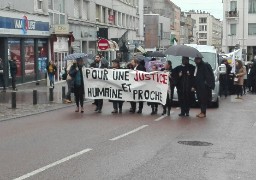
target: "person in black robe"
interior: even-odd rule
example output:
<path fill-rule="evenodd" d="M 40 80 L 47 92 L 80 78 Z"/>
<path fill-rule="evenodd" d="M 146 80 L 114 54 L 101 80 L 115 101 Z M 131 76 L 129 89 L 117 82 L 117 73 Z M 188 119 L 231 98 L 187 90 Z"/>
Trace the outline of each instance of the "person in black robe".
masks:
<path fill-rule="evenodd" d="M 182 65 L 178 66 L 174 69 L 175 75 L 174 77 L 175 79 L 177 89 L 179 104 L 180 102 L 181 114 L 180 112 L 179 116 L 189 116 L 189 111 L 192 104 L 195 100 L 195 96 L 193 90 L 192 92 L 192 87 L 194 82 L 194 78 L 195 66 L 194 66 L 191 64 L 189 64 L 189 57 L 182 57 Z"/>
<path fill-rule="evenodd" d="M 195 60 L 196 65 L 195 74 L 195 80 L 194 87 L 196 91 L 198 100 L 200 105 L 201 111 L 197 116 L 197 117 L 202 118 L 206 117 L 206 111 L 208 103 L 211 102 L 212 96 L 212 91 L 215 87 L 215 80 L 212 68 L 210 64 L 203 61 L 202 58 L 196 57 Z"/>
<path fill-rule="evenodd" d="M 164 65 L 164 68 L 161 69 L 161 71 L 169 72 L 169 90 L 167 94 L 166 104 L 163 105 L 163 110 L 162 115 L 168 114 L 166 115 L 170 116 L 170 114 L 173 98 L 175 84 L 174 83 L 174 79 L 172 73 L 173 69 L 172 68 L 172 62 L 170 61 L 166 61 Z"/>

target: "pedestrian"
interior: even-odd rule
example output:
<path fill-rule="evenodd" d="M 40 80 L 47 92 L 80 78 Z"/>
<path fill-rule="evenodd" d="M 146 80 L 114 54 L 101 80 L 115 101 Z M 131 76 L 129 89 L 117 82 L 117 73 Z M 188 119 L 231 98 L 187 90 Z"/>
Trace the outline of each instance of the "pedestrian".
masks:
<path fill-rule="evenodd" d="M 84 103 L 84 93 L 85 95 L 84 87 L 83 74 L 83 70 L 82 70 L 84 63 L 83 65 L 83 60 L 82 58 L 78 58 L 75 63 L 71 66 L 69 74 L 74 80 L 74 92 L 76 105 L 76 109 L 75 112 L 79 112 L 79 107 L 82 107 L 81 108 L 81 113 L 85 112 L 84 111 L 83 105 Z M 80 103 L 80 106 L 79 105 Z"/>
<path fill-rule="evenodd" d="M 167 95 L 166 104 L 162 105 L 163 109 L 162 115 L 168 114 L 166 115 L 170 116 L 170 114 L 172 103 L 174 91 L 175 84 L 173 75 L 172 74 L 173 71 L 172 66 L 172 62 L 170 61 L 166 61 L 164 65 L 164 68 L 160 69 L 162 70 L 160 71 L 169 72 L 169 84 L 168 91 Z"/>
<path fill-rule="evenodd" d="M 54 77 L 57 71 L 57 68 L 53 61 L 50 61 L 46 68 L 47 70 L 50 83 L 50 86 L 54 88 Z"/>
<path fill-rule="evenodd" d="M 122 109 L 124 101 L 116 100 L 111 100 L 113 103 L 113 109 L 112 113 L 115 114 L 119 112 L 120 114 L 122 113 Z M 120 62 L 117 60 L 113 60 L 112 63 L 112 68 L 115 69 L 120 69 Z"/>
<path fill-rule="evenodd" d="M 67 75 L 66 80 L 68 88 L 67 95 L 66 93 L 65 100 L 64 99 L 65 103 L 72 103 L 71 98 L 71 93 L 74 92 L 74 78 L 71 77 L 69 73 L 72 66 L 72 64 L 73 66 L 75 62 L 76 64 L 76 60 L 71 60 L 73 61 L 68 61 L 67 63 L 66 72 Z"/>
<path fill-rule="evenodd" d="M 244 76 L 246 73 L 246 69 L 245 69 L 241 60 L 236 60 L 236 66 L 234 78 L 234 84 L 236 88 L 236 95 L 237 95 L 236 99 L 242 99 L 243 91 Z"/>
<path fill-rule="evenodd" d="M 224 64 L 226 67 L 226 73 L 224 74 L 220 74 L 219 78 L 220 86 L 219 94 L 221 98 L 223 94 L 226 99 L 228 95 L 229 85 L 229 81 L 228 83 L 229 78 L 229 74 L 230 74 L 232 68 L 231 67 L 228 63 L 227 59 L 223 59 L 222 64 Z"/>
<path fill-rule="evenodd" d="M 158 110 L 158 103 L 154 102 L 150 102 L 146 103 L 150 106 L 151 106 L 152 112 L 151 110 L 151 115 L 157 114 Z M 158 71 L 158 66 L 155 64 L 154 63 L 151 67 L 151 72 L 155 72 Z"/>
<path fill-rule="evenodd" d="M 215 80 L 212 68 L 210 64 L 209 63 L 205 63 L 202 58 L 196 57 L 194 60 L 196 64 L 195 75 L 195 81 L 194 85 L 192 89 L 193 91 L 196 90 L 196 92 L 201 111 L 198 115 L 197 113 L 197 117 L 202 118 L 206 117 L 206 113 L 207 105 L 211 102 L 212 96 L 212 91 L 215 87 Z"/>
<path fill-rule="evenodd" d="M 132 67 L 134 67 L 134 69 L 132 70 L 137 71 L 144 71 L 144 72 L 146 71 L 145 64 L 144 60 L 140 61 L 137 59 L 135 58 L 131 60 Z M 136 102 L 129 102 L 131 103 L 131 107 L 130 111 L 131 113 L 135 113 L 136 109 Z M 139 103 L 139 108 L 137 112 L 139 114 L 141 114 L 143 109 L 143 103 L 141 100 Z"/>
<path fill-rule="evenodd" d="M 250 71 L 250 74 L 249 75 L 251 79 L 252 93 L 252 94 L 256 93 L 256 61 L 253 61 L 252 67 Z"/>
<path fill-rule="evenodd" d="M 17 91 L 16 84 L 17 67 L 17 66 L 16 62 L 17 58 L 15 55 L 12 59 L 9 59 L 10 71 L 11 76 L 12 80 L 12 89 L 13 91 Z"/>
<path fill-rule="evenodd" d="M 97 54 L 95 57 L 94 63 L 93 61 L 90 66 L 92 68 L 102 68 L 100 69 L 108 68 L 109 65 L 107 61 L 104 60 L 101 54 Z M 103 103 L 103 99 L 96 99 L 95 102 L 96 107 L 95 111 L 99 113 L 103 112 L 102 111 Z"/>
<path fill-rule="evenodd" d="M 252 64 L 253 63 L 249 63 L 248 65 L 247 74 L 247 82 L 248 92 L 252 92 L 252 78 L 250 72 L 251 74 Z"/>
<path fill-rule="evenodd" d="M 181 116 L 189 116 L 189 114 L 190 108 L 193 103 L 195 100 L 195 95 L 192 89 L 194 81 L 194 76 L 195 66 L 189 63 L 189 57 L 182 57 L 182 65 L 178 66 L 174 69 L 174 76 L 176 84 L 178 97 L 179 102 L 181 111 L 182 112 L 178 115 Z"/>
<path fill-rule="evenodd" d="M 3 88 L 2 92 L 6 92 L 6 88 L 4 74 L 4 63 L 2 59 L 0 57 L 0 83 L 2 84 Z"/>

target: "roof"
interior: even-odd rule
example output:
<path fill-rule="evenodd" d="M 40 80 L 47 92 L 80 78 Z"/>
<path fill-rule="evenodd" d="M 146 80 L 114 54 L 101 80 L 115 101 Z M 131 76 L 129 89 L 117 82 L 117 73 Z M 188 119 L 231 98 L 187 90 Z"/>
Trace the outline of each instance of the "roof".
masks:
<path fill-rule="evenodd" d="M 216 53 L 217 51 L 214 46 L 204 45 L 190 44 L 185 44 L 185 45 L 196 48 L 199 52 L 207 52 Z"/>

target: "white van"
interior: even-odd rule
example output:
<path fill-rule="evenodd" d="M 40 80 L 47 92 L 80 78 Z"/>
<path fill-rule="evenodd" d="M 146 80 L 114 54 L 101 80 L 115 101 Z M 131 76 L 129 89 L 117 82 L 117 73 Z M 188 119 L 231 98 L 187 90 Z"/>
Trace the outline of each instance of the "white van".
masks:
<path fill-rule="evenodd" d="M 203 59 L 204 62 L 208 62 L 211 66 L 212 67 L 215 78 L 215 88 L 216 89 L 212 90 L 212 102 L 214 107 L 219 107 L 219 75 L 221 74 L 225 74 L 226 72 L 226 66 L 224 65 L 220 65 L 219 63 L 217 50 L 213 47 L 215 46 L 202 45 L 192 44 L 184 44 L 195 48 L 202 54 L 204 58 Z M 181 65 L 181 58 L 183 57 L 177 56 L 172 56 L 168 55 L 167 58 L 167 60 L 171 60 L 172 64 L 172 67 L 175 68 L 176 66 Z M 178 102 L 178 97 L 176 88 L 175 88 L 173 100 L 174 102 Z M 191 64 L 195 65 L 194 60 L 194 58 L 190 58 L 190 64 Z"/>

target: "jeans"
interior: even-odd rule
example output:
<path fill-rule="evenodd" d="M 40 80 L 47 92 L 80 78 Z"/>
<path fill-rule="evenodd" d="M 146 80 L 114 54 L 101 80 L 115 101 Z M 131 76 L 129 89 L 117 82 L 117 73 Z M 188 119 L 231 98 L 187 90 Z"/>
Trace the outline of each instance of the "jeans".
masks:
<path fill-rule="evenodd" d="M 54 74 L 52 73 L 50 73 L 48 74 L 50 82 L 50 86 L 54 86 Z"/>

